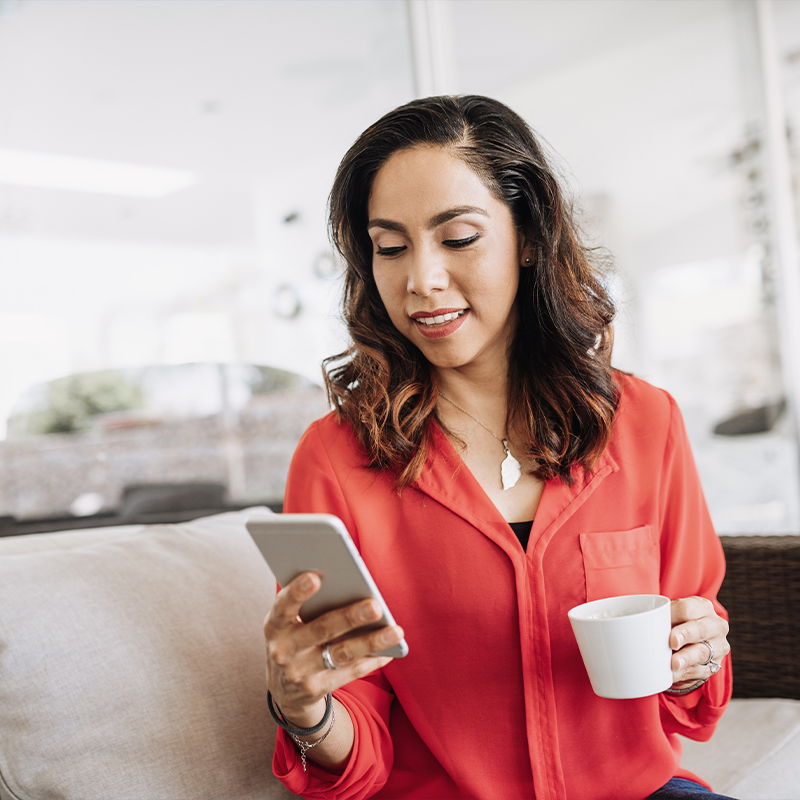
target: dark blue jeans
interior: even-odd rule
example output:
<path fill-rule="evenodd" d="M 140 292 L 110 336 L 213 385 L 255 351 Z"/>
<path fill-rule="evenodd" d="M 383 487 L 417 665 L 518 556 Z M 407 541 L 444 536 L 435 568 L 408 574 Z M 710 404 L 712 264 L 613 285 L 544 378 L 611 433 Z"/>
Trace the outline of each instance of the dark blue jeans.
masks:
<path fill-rule="evenodd" d="M 710 791 L 703 786 L 691 780 L 676 777 L 671 779 L 670 781 L 644 800 L 735 800 L 726 796 L 720 795 Z"/>

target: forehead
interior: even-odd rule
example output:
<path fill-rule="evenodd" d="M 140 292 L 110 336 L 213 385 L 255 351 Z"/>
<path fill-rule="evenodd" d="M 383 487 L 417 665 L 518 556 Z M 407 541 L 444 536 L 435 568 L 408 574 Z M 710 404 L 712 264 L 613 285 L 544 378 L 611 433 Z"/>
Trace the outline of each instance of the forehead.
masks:
<path fill-rule="evenodd" d="M 368 202 L 369 217 L 383 216 L 394 208 L 408 211 L 413 208 L 422 213 L 436 213 L 453 206 L 478 205 L 496 210 L 497 205 L 506 208 L 504 204 L 498 201 L 475 170 L 446 148 L 426 145 L 395 152 L 378 171 L 373 182 Z"/>

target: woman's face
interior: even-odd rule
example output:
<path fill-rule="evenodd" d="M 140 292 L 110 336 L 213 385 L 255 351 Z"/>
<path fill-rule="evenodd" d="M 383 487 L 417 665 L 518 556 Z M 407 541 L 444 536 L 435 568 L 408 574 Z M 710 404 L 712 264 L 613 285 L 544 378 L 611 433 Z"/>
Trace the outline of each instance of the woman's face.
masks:
<path fill-rule="evenodd" d="M 494 197 L 474 171 L 442 147 L 422 146 L 394 153 L 376 175 L 368 203 L 368 231 L 373 244 L 373 274 L 384 306 L 397 329 L 419 348 L 432 365 L 441 370 L 484 366 L 493 371 L 507 369 L 508 350 L 516 325 L 515 299 L 519 280 L 522 247 L 508 207 Z"/>

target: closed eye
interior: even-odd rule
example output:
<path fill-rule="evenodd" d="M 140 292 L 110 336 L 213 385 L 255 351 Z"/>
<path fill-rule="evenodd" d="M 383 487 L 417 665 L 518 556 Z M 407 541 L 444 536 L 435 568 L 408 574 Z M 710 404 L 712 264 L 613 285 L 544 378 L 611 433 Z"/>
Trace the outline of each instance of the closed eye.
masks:
<path fill-rule="evenodd" d="M 386 247 L 377 246 L 377 254 L 381 256 L 393 256 L 398 254 L 406 249 L 406 246 Z"/>
<path fill-rule="evenodd" d="M 453 249 L 457 249 L 465 247 L 479 238 L 480 233 L 475 233 L 475 234 L 467 238 L 443 241 L 443 244 L 448 247 Z"/>

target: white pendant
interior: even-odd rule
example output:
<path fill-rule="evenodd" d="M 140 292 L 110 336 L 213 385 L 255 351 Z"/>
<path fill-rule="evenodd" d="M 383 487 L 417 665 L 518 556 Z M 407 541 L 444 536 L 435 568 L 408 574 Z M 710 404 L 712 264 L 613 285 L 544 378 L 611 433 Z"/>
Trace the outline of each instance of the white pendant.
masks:
<path fill-rule="evenodd" d="M 515 486 L 521 476 L 521 464 L 509 451 L 507 440 L 501 440 L 506 453 L 506 456 L 501 465 L 501 477 L 503 489 L 507 490 Z"/>

